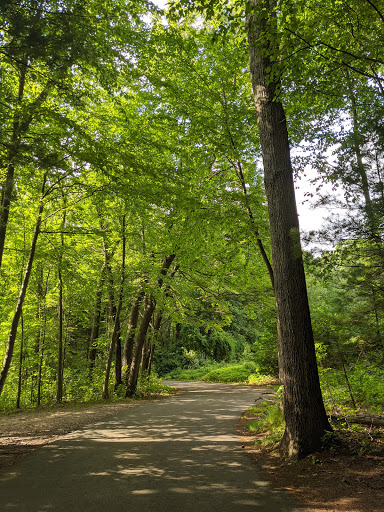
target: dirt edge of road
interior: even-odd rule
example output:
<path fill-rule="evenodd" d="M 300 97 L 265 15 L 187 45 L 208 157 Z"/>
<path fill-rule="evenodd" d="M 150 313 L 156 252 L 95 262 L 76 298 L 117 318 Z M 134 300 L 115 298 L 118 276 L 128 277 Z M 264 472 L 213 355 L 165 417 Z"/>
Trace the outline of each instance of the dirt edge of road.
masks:
<path fill-rule="evenodd" d="M 272 451 L 254 442 L 261 441 L 266 434 L 250 434 L 246 424 L 254 418 L 243 416 L 239 422 L 238 429 L 244 449 L 257 465 L 263 469 L 273 486 L 289 491 L 298 502 L 308 509 L 317 512 L 382 512 L 384 500 L 384 457 L 366 454 L 354 455 L 347 449 L 341 449 L 336 452 L 320 452 L 296 462 L 282 459 L 277 451 Z"/>

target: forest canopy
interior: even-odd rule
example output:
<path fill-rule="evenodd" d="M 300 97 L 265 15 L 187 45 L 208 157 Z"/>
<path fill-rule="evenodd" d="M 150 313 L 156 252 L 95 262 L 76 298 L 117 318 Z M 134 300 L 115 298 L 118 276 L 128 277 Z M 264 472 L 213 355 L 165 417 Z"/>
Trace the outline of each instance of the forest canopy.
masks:
<path fill-rule="evenodd" d="M 288 402 L 290 392 L 284 382 L 286 349 L 299 350 L 302 366 L 316 379 L 315 346 L 323 377 L 347 381 L 353 401 L 370 402 L 368 377 L 382 379 L 383 349 L 383 221 L 384 81 L 383 77 L 384 7 L 382 0 L 349 0 L 341 2 L 290 0 L 175 0 L 165 9 L 145 0 L 104 2 L 100 0 L 4 0 L 0 7 L 0 355 L 3 365 L 0 375 L 0 407 L 26 407 L 54 401 L 133 396 L 152 372 L 161 377 L 211 365 L 250 363 L 253 374 L 282 378 Z M 321 230 L 300 233 L 305 245 L 302 253 L 292 184 L 276 192 L 283 152 L 287 153 L 287 178 L 311 180 L 306 196 L 311 205 L 342 213 L 329 215 Z M 311 333 L 302 347 L 286 340 L 289 321 Z M 296 316 L 288 317 L 281 304 L 295 292 L 304 298 Z M 287 125 L 278 142 L 268 130 L 268 114 Z M 311 316 L 303 317 L 309 299 Z"/>

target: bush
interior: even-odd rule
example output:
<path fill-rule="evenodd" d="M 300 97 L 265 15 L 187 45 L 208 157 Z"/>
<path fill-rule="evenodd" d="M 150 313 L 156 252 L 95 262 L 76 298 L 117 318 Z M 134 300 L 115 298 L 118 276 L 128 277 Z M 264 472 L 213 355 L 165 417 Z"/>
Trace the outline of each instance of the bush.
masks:
<path fill-rule="evenodd" d="M 383 409 L 384 405 L 384 371 L 366 364 L 360 364 L 347 369 L 347 374 L 353 396 L 357 406 L 372 409 Z M 343 370 L 337 370 L 320 368 L 320 377 L 323 394 L 325 402 L 329 407 L 350 406 L 352 405 L 351 395 L 348 388 Z"/>
<path fill-rule="evenodd" d="M 252 372 L 251 368 L 246 368 L 245 365 L 238 365 L 215 369 L 211 371 L 204 376 L 201 380 L 208 382 L 238 383 L 243 383 L 247 382 Z"/>
<path fill-rule="evenodd" d="M 170 372 L 162 376 L 163 379 L 167 380 L 180 380 L 191 381 L 202 380 L 202 377 L 206 375 L 209 371 L 223 366 L 223 363 L 209 362 L 204 364 L 204 366 L 192 369 L 175 368 Z"/>
<path fill-rule="evenodd" d="M 137 389 L 134 396 L 141 397 L 148 397 L 154 395 L 168 395 L 173 393 L 174 389 L 171 387 L 163 384 L 159 379 L 157 375 L 152 374 L 148 377 L 141 376 L 139 379 Z"/>

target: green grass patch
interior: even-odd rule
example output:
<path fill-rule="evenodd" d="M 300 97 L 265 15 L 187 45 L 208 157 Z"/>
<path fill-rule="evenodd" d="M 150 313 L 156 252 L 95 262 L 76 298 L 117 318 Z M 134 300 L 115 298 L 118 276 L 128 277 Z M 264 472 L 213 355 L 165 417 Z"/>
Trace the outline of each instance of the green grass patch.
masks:
<path fill-rule="evenodd" d="M 175 369 L 161 377 L 166 380 L 197 381 L 213 382 L 232 383 L 237 383 L 255 385 L 267 385 L 276 383 L 276 378 L 268 375 L 263 375 L 258 373 L 256 364 L 252 362 L 245 362 L 241 364 L 233 365 L 226 363 L 221 363 L 211 362 L 196 369 Z"/>
<path fill-rule="evenodd" d="M 250 433 L 264 434 L 255 441 L 255 444 L 272 447 L 276 445 L 281 439 L 284 432 L 285 424 L 282 407 L 280 401 L 267 401 L 269 402 L 264 402 L 257 406 L 251 408 L 247 411 L 246 416 L 254 418 L 248 422 L 247 427 Z"/>
<path fill-rule="evenodd" d="M 166 374 L 161 377 L 165 380 L 170 380 L 193 381 L 200 381 L 206 374 L 212 370 L 223 367 L 226 363 L 217 363 L 213 362 L 197 368 L 189 369 L 177 368 Z"/>
<path fill-rule="evenodd" d="M 234 383 L 243 383 L 248 381 L 248 379 L 252 373 L 251 369 L 246 367 L 243 365 L 236 365 L 223 368 L 214 369 L 202 377 L 202 380 L 206 382 L 211 382 Z"/>

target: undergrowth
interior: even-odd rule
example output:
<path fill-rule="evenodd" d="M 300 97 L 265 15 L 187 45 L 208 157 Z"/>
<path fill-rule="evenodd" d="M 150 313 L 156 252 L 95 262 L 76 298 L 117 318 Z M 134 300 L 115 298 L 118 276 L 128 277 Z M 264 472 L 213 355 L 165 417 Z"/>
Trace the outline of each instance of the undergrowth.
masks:
<path fill-rule="evenodd" d="M 384 455 L 384 427 L 379 426 L 358 424 L 351 421 L 351 411 L 344 410 L 344 415 L 337 419 L 330 420 L 333 430 L 340 442 L 330 448 L 324 437 L 324 450 L 330 449 L 336 453 L 340 449 L 347 449 L 349 453 L 354 456 L 371 455 Z M 248 409 L 244 416 L 249 419 L 247 426 L 248 431 L 256 436 L 254 443 L 258 446 L 266 447 L 270 449 L 276 449 L 283 435 L 285 426 L 281 398 L 277 392 L 274 400 L 263 402 Z"/>
<path fill-rule="evenodd" d="M 11 414 L 22 411 L 32 411 L 48 409 L 59 409 L 65 406 L 90 405 L 100 403 L 113 403 L 152 398 L 174 394 L 175 389 L 162 383 L 158 376 L 154 374 L 149 377 L 139 377 L 136 393 L 133 398 L 128 399 L 124 397 L 125 389 L 121 387 L 114 391 L 111 389 L 109 399 L 105 400 L 101 398 L 101 391 L 95 392 L 84 399 L 78 399 L 70 393 L 64 394 L 62 402 L 58 403 L 54 400 L 45 401 L 39 406 L 32 404 L 24 405 L 19 409 L 16 408 L 14 400 L 3 400 L 0 404 L 0 410 L 2 414 Z"/>
<path fill-rule="evenodd" d="M 163 379 L 212 382 L 233 383 L 256 385 L 263 385 L 275 383 L 277 378 L 259 373 L 257 365 L 249 361 L 235 365 L 211 362 L 198 368 L 192 369 L 176 369 L 163 376 Z"/>

